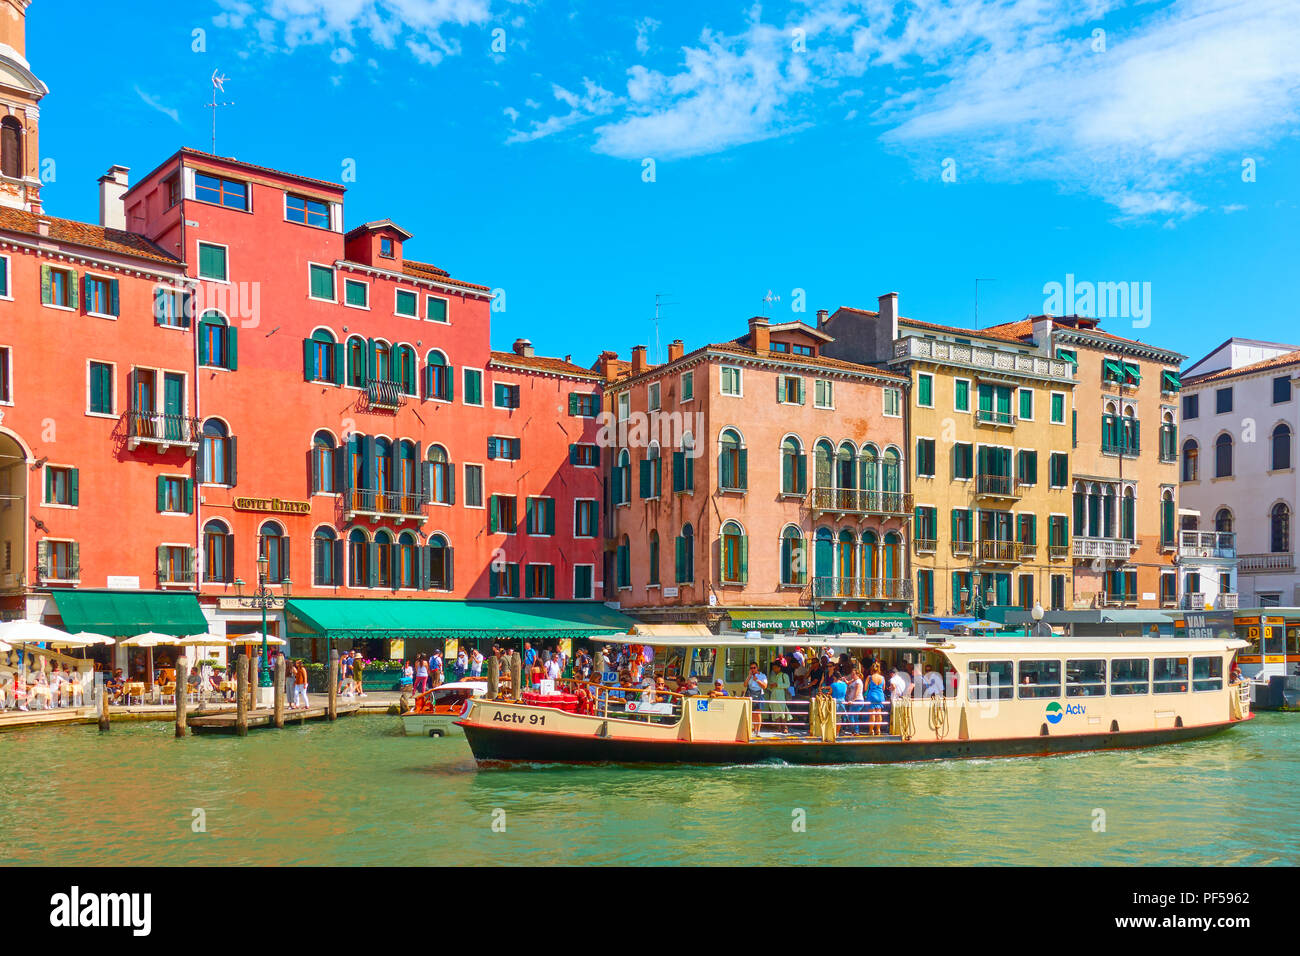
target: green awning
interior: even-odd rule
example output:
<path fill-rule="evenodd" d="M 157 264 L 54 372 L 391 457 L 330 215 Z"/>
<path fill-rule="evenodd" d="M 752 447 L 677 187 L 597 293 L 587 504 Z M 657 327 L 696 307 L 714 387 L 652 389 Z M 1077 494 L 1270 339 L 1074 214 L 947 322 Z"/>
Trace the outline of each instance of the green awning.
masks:
<path fill-rule="evenodd" d="M 83 631 L 117 637 L 127 637 L 151 631 L 174 636 L 186 636 L 207 633 L 210 627 L 194 594 L 141 591 L 99 591 L 75 590 L 51 592 L 62 619 L 64 629 L 71 633 Z"/>
<path fill-rule="evenodd" d="M 1121 362 L 1114 360 L 1103 360 L 1103 378 L 1107 380 L 1122 382 L 1124 378 L 1124 370 Z"/>
<path fill-rule="evenodd" d="M 1057 350 L 1057 358 L 1070 364 L 1077 367 L 1078 363 L 1077 354 L 1074 350 L 1059 348 Z"/>
<path fill-rule="evenodd" d="M 1140 366 L 1135 363 L 1130 363 L 1124 362 L 1123 368 L 1126 378 L 1130 379 L 1135 383 L 1140 383 L 1141 375 Z"/>
<path fill-rule="evenodd" d="M 637 621 L 600 603 L 537 601 L 483 601 L 318 598 L 288 600 L 291 633 L 305 633 L 337 639 L 407 639 L 494 638 L 581 639 L 628 632 Z"/>
<path fill-rule="evenodd" d="M 819 611 L 815 613 L 807 610 L 783 609 L 772 610 L 739 611 L 729 614 L 732 627 L 737 630 L 781 631 L 805 630 L 817 633 L 834 633 L 844 631 L 862 631 L 894 628 L 911 629 L 913 619 L 907 614 L 888 612 Z"/>
<path fill-rule="evenodd" d="M 1162 391 L 1175 392 L 1180 391 L 1181 387 L 1180 373 L 1166 370 L 1162 372 Z"/>

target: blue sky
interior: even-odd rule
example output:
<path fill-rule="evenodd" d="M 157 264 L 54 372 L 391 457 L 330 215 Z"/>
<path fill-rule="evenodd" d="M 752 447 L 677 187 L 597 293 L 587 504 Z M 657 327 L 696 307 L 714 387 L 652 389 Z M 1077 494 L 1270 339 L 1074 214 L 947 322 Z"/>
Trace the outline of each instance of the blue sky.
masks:
<path fill-rule="evenodd" d="M 524 334 L 543 352 L 589 364 L 600 349 L 655 343 L 655 293 L 668 296 L 658 340 L 685 338 L 688 348 L 740 334 L 750 314 L 814 321 L 817 308 L 874 307 L 879 293 L 899 291 L 902 314 L 935 323 L 973 324 L 977 279 L 981 325 L 1042 312 L 1049 281 L 1150 282 L 1150 327 L 1134 329 L 1129 318 L 1104 319 L 1102 327 L 1198 356 L 1229 335 L 1300 341 L 1288 280 L 1300 258 L 1297 206 L 1300 19 L 1291 0 L 1000 0 L 993 2 L 819 0 L 758 6 L 509 0 L 189 0 L 181 6 L 137 0 L 109 20 L 88 0 L 37 0 L 29 10 L 28 60 L 53 91 L 42 105 L 42 150 L 57 171 L 44 196 L 51 214 L 94 220 L 98 177 L 114 162 L 144 174 L 182 145 L 209 148 L 211 73 L 227 75 L 217 151 L 246 160 L 337 182 L 352 159 L 346 224 L 389 216 L 416 235 L 408 254 L 505 291 L 505 310 L 493 318 L 497 348 Z M 68 51 L 67 24 L 94 21 L 94 39 Z"/>

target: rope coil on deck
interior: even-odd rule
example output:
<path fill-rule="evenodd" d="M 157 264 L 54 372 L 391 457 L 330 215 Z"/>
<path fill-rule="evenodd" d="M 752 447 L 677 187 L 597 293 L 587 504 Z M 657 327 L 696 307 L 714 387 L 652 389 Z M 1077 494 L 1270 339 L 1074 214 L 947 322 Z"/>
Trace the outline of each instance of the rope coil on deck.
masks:
<path fill-rule="evenodd" d="M 912 710 L 912 698 L 902 697 L 894 700 L 891 710 L 891 733 L 900 737 L 905 740 L 910 740 L 915 734 L 914 716 Z"/>
<path fill-rule="evenodd" d="M 948 731 L 948 715 L 945 697 L 935 696 L 930 699 L 929 718 L 929 727 L 935 734 L 937 738 L 941 739 L 945 737 Z"/>

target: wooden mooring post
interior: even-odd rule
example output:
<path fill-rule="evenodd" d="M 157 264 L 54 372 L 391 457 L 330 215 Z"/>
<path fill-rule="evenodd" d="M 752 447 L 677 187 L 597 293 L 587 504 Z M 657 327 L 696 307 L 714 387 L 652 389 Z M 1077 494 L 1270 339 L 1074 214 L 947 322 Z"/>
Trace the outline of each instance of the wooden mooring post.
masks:
<path fill-rule="evenodd" d="M 522 671 L 522 655 L 517 651 L 512 649 L 511 653 L 510 666 L 511 682 L 513 699 L 516 701 L 522 701 L 522 687 L 521 683 Z"/>
<path fill-rule="evenodd" d="M 103 671 L 96 674 L 95 683 L 97 693 L 98 713 L 98 727 L 100 732 L 105 732 L 109 730 L 110 726 L 108 695 Z"/>
<path fill-rule="evenodd" d="M 274 726 L 282 729 L 284 725 L 285 697 L 285 677 L 286 661 L 283 653 L 277 653 L 275 657 L 274 678 Z"/>
<path fill-rule="evenodd" d="M 182 655 L 177 660 L 174 698 L 176 707 L 175 728 L 175 735 L 177 739 L 185 738 L 187 731 L 187 694 L 189 670 L 188 658 Z"/>
<path fill-rule="evenodd" d="M 489 699 L 496 699 L 498 694 L 500 670 L 500 659 L 498 654 L 494 653 L 488 660 L 488 690 L 487 695 Z"/>
<path fill-rule="evenodd" d="M 339 655 L 337 649 L 331 649 L 328 671 L 328 683 L 327 687 L 328 699 L 327 713 L 329 721 L 337 720 Z"/>
<path fill-rule="evenodd" d="M 246 654 L 240 653 L 237 660 L 237 690 L 236 731 L 239 736 L 246 736 L 248 731 L 248 702 L 249 682 L 248 678 L 249 662 Z"/>

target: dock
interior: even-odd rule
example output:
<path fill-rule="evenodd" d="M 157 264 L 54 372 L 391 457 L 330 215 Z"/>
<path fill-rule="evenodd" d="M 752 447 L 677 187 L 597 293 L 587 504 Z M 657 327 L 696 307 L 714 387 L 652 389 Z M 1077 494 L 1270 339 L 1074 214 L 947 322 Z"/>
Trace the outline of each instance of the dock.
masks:
<path fill-rule="evenodd" d="M 237 713 L 232 709 L 223 712 L 189 716 L 187 722 L 193 734 L 218 733 L 235 734 Z M 325 704 L 298 710 L 285 709 L 283 716 L 285 725 L 298 724 L 311 720 L 328 719 L 328 709 Z M 275 728 L 273 708 L 257 708 L 247 712 L 247 725 L 250 730 L 260 728 Z M 362 711 L 362 705 L 357 702 L 341 702 L 337 703 L 337 713 L 339 717 L 354 715 Z"/>

